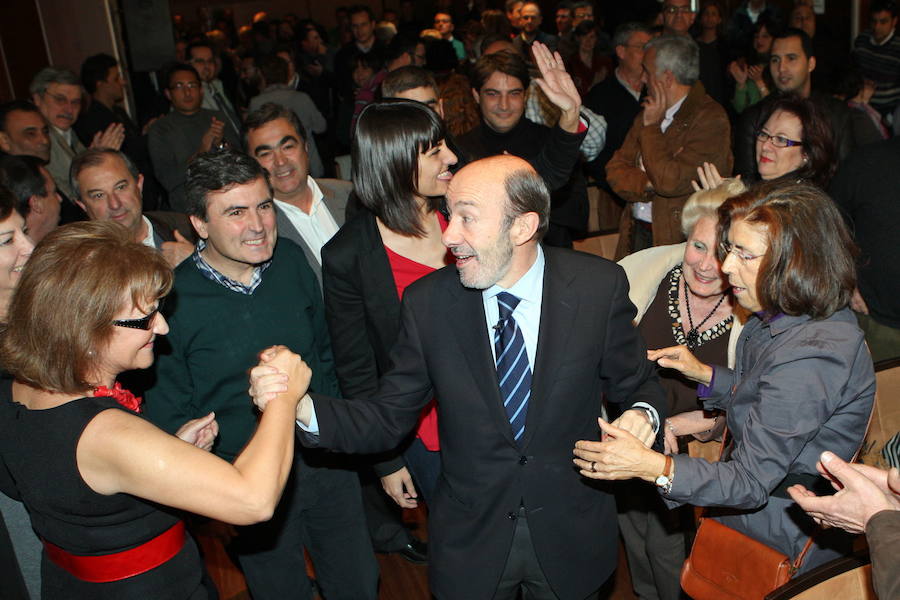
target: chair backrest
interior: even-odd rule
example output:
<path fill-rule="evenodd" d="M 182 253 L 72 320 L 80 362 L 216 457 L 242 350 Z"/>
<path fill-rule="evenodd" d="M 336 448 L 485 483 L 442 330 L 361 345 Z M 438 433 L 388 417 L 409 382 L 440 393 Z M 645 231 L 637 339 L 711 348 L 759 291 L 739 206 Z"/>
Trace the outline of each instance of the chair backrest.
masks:
<path fill-rule="evenodd" d="M 766 596 L 764 600 L 877 600 L 872 584 L 871 565 L 868 561 L 868 556 L 863 555 L 836 559 L 793 579 L 786 584 Z"/>
<path fill-rule="evenodd" d="M 859 456 L 859 462 L 881 468 L 889 467 L 882 454 L 885 443 L 891 439 L 900 429 L 900 361 L 893 361 L 888 363 L 879 363 L 876 367 L 876 393 L 871 422 L 861 450 Z"/>

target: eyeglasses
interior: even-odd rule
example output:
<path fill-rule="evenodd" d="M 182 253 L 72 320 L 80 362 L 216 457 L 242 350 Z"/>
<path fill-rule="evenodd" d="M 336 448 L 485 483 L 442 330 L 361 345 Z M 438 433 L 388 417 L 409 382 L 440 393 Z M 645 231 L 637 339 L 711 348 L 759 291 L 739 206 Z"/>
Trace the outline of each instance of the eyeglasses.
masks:
<path fill-rule="evenodd" d="M 682 14 L 686 14 L 693 13 L 694 9 L 689 6 L 680 6 L 680 7 L 668 5 L 663 7 L 663 12 L 670 14 L 668 15 Z"/>
<path fill-rule="evenodd" d="M 729 242 L 727 241 L 721 241 L 718 246 L 722 254 L 726 255 L 730 253 L 734 255 L 742 264 L 746 264 L 764 256 L 764 254 L 754 255 L 739 249 Z"/>
<path fill-rule="evenodd" d="M 155 316 L 160 311 L 160 307 L 158 304 L 157 308 L 152 311 L 144 317 L 137 319 L 114 320 L 112 325 L 116 326 L 135 329 L 146 330 L 150 329 Z"/>
<path fill-rule="evenodd" d="M 779 148 L 798 146 L 803 146 L 803 141 L 792 140 L 783 136 L 772 135 L 762 130 L 756 131 L 756 139 L 763 143 L 771 141 L 772 145 Z"/>
<path fill-rule="evenodd" d="M 193 90 L 200 88 L 201 85 L 200 82 L 194 81 L 189 82 L 178 82 L 172 85 L 169 89 L 176 90 L 182 90 L 186 88 Z"/>

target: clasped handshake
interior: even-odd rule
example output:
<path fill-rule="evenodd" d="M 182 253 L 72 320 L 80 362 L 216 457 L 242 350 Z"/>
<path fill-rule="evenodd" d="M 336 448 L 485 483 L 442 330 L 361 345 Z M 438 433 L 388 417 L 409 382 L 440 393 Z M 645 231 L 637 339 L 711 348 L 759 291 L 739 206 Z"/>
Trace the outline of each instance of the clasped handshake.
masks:
<path fill-rule="evenodd" d="M 269 404 L 275 402 L 284 402 L 291 403 L 295 409 L 308 390 L 312 374 L 311 370 L 299 355 L 282 345 L 276 345 L 263 350 L 260 354 L 260 360 L 257 366 L 253 367 L 250 372 L 250 385 L 249 394 L 260 411 L 264 411 Z"/>

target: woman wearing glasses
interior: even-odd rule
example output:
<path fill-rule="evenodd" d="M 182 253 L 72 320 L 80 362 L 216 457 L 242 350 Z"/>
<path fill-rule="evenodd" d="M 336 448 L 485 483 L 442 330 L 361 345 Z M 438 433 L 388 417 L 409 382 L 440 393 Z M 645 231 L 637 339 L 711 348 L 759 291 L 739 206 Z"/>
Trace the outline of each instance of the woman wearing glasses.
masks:
<path fill-rule="evenodd" d="M 10 303 L 7 323 L 0 336 L 0 360 L 13 379 L 0 384 L 0 490 L 26 504 L 34 530 L 43 540 L 42 591 L 43 598 L 125 599 L 134 598 L 205 598 L 199 554 L 176 511 L 188 511 L 239 525 L 269 519 L 284 486 L 293 455 L 294 417 L 298 395 L 280 395 L 277 412 L 263 414 L 254 437 L 232 465 L 191 444 L 208 431 L 212 417 L 195 421 L 178 433 L 182 440 L 161 431 L 140 416 L 140 400 L 114 383 L 120 372 L 151 366 L 156 338 L 168 332 L 168 326 L 157 308 L 171 286 L 173 273 L 159 252 L 132 241 L 125 229 L 115 223 L 94 221 L 72 224 L 50 233 L 32 254 Z M 277 358 L 286 365 L 291 389 L 306 390 L 311 371 L 296 355 L 280 350 Z M 271 377 L 258 383 L 271 390 L 284 384 Z"/>
<path fill-rule="evenodd" d="M 627 256 L 618 263 L 625 269 L 630 288 L 629 297 L 637 309 L 636 323 L 648 347 L 655 349 L 683 343 L 702 360 L 733 366 L 736 342 L 748 314 L 735 303 L 717 256 L 717 208 L 728 198 L 744 192 L 746 188 L 738 179 L 728 179 L 715 189 L 696 191 L 685 204 L 681 214 L 682 231 L 687 239 L 686 243 L 649 248 Z M 656 492 L 638 481 L 621 488 L 617 494 L 619 521 L 635 593 L 642 598 L 678 598 L 680 594 L 679 574 L 685 557 L 686 538 L 693 527 L 693 510 L 688 506 L 669 512 Z M 668 417 L 664 425 L 665 454 L 679 454 L 681 444 L 695 438 L 705 441 L 721 435 L 725 420 L 716 413 L 703 411 L 698 403 L 695 384 L 674 369 L 658 368 L 657 373 L 668 400 Z"/>
<path fill-rule="evenodd" d="M 805 181 L 826 188 L 836 168 L 836 158 L 830 125 L 820 109 L 812 101 L 796 96 L 783 96 L 771 102 L 764 120 L 756 135 L 755 152 L 757 168 L 760 180 L 766 181 L 781 180 L 793 182 Z M 700 184 L 694 183 L 695 189 L 706 189 L 717 186 L 723 180 L 713 164 L 705 163 L 698 170 Z"/>
<path fill-rule="evenodd" d="M 606 442 L 578 441 L 575 462 L 584 476 L 597 479 L 639 479 L 656 484 L 669 507 L 685 504 L 733 509 L 715 519 L 793 558 L 800 553 L 813 530 L 813 521 L 796 508 L 785 490 L 796 482 L 820 488 L 816 465 L 822 451 L 835 448 L 843 460 L 851 460 L 863 440 L 874 397 L 875 381 L 871 359 L 853 314 L 847 306 L 856 281 L 851 238 L 834 204 L 821 190 L 808 184 L 765 184 L 728 200 L 718 209 L 722 265 L 738 304 L 753 313 L 739 337 L 734 369 L 702 363 L 683 345 L 647 352 L 662 367 L 675 369 L 699 384 L 698 393 L 707 409 L 725 411 L 732 442 L 722 462 L 713 463 L 679 454 L 669 458 L 643 446 L 636 438 L 603 422 L 600 427 L 612 438 Z M 817 532 L 801 569 L 808 570 L 849 550 L 849 539 L 832 530 Z"/>

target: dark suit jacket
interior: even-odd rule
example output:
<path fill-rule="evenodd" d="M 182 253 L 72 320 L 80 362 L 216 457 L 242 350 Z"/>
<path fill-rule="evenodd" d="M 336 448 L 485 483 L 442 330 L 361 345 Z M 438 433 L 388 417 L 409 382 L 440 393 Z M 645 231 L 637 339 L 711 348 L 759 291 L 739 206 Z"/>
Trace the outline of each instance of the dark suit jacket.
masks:
<path fill-rule="evenodd" d="M 401 330 L 391 355 L 392 369 L 381 378 L 377 396 L 368 401 L 337 400 L 314 395 L 321 446 L 347 452 L 366 453 L 391 449 L 415 426 L 421 409 L 433 394 L 437 397 L 443 471 L 435 493 L 429 527 L 431 588 L 439 598 L 491 598 L 510 550 L 517 510 L 525 505 L 533 545 L 546 576 L 560 599 L 581 599 L 602 585 L 618 563 L 616 513 L 612 495 L 580 476 L 572 463 L 572 449 L 578 439 L 597 439 L 602 394 L 627 408 L 637 401 L 649 402 L 665 417 L 665 399 L 639 333 L 630 325 L 636 311 L 628 298 L 628 284 L 622 268 L 596 256 L 547 247 L 538 346 L 525 432 L 519 444 L 515 442 L 500 396 L 480 291 L 463 288 L 453 265 L 418 280 L 406 290 L 401 311 Z"/>
<path fill-rule="evenodd" d="M 363 208 L 360 213 L 346 223 L 322 250 L 325 311 L 342 395 L 346 398 L 366 398 L 376 395 L 379 377 L 389 370 L 389 356 L 400 330 L 400 301 L 388 257 L 373 214 Z M 397 451 L 380 455 L 374 467 L 379 476 L 387 475 L 406 465 Z"/>
<path fill-rule="evenodd" d="M 347 209 L 348 197 L 352 189 L 352 182 L 335 179 L 315 179 L 323 195 L 323 201 L 339 227 L 343 226 Z M 318 261 L 309 246 L 287 216 L 281 210 L 276 210 L 276 224 L 278 235 L 289 239 L 301 247 L 318 281 L 320 290 L 322 286 L 322 269 L 318 266 Z"/>

